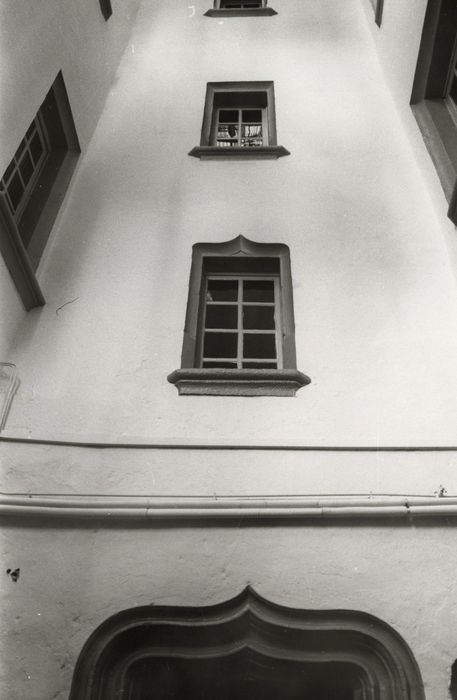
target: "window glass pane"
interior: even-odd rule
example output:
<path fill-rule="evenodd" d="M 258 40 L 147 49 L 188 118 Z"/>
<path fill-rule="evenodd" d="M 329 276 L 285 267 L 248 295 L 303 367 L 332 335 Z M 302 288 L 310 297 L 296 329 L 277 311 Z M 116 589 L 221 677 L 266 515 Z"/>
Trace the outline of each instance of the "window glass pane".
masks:
<path fill-rule="evenodd" d="M 13 208 L 16 210 L 20 202 L 24 192 L 24 188 L 23 187 L 20 179 L 18 173 L 15 173 L 9 184 L 7 188 L 8 193 L 10 197 Z"/>
<path fill-rule="evenodd" d="M 32 161 L 27 151 L 20 162 L 19 169 L 23 179 L 24 185 L 27 185 L 33 173 L 34 169 Z"/>
<path fill-rule="evenodd" d="M 235 109 L 236 110 L 225 110 L 221 109 L 219 112 L 219 122 L 230 123 L 238 123 L 239 114 L 239 110 Z"/>
<path fill-rule="evenodd" d="M 8 181 L 15 169 L 16 165 L 15 161 L 13 160 L 8 166 L 4 174 L 3 179 L 6 183 Z"/>
<path fill-rule="evenodd" d="M 239 129 L 238 125 L 232 124 L 218 124 L 217 139 L 238 139 L 239 133 Z"/>
<path fill-rule="evenodd" d="M 220 357 L 229 358 L 236 358 L 237 354 L 237 339 L 238 337 L 236 333 L 227 333 L 205 332 L 204 337 L 204 343 L 203 356 L 206 358 L 216 358 Z"/>
<path fill-rule="evenodd" d="M 30 143 L 30 149 L 33 158 L 36 164 L 40 158 L 43 153 L 43 146 L 40 137 L 37 132 L 33 137 Z"/>
<path fill-rule="evenodd" d="M 243 306 L 243 329 L 270 330 L 274 330 L 275 326 L 274 307 L 272 306 L 261 307 L 253 306 Z"/>
<path fill-rule="evenodd" d="M 243 301 L 248 302 L 261 302 L 265 303 L 270 302 L 274 302 L 274 284 L 273 280 L 246 280 L 243 284 Z"/>
<path fill-rule="evenodd" d="M 238 308 L 236 305 L 230 306 L 216 305 L 207 306 L 206 310 L 205 328 L 225 328 L 230 329 L 232 328 L 237 329 L 238 313 Z"/>
<path fill-rule="evenodd" d="M 203 368 L 217 368 L 236 369 L 237 367 L 237 363 L 235 362 L 213 361 L 206 361 L 202 363 Z"/>
<path fill-rule="evenodd" d="M 227 280 L 209 279 L 207 285 L 207 293 L 206 297 L 207 301 L 237 301 L 238 297 L 238 280 Z"/>
<path fill-rule="evenodd" d="M 242 110 L 242 123 L 262 123 L 262 110 Z"/>
<path fill-rule="evenodd" d="M 251 334 L 245 333 L 243 336 L 243 358 L 257 358 L 261 359 L 266 358 L 276 358 L 276 351 L 275 334 Z"/>
<path fill-rule="evenodd" d="M 277 363 L 275 362 L 243 362 L 242 366 L 244 370 L 245 369 L 277 369 Z"/>
<path fill-rule="evenodd" d="M 23 139 L 20 144 L 15 154 L 15 158 L 18 159 L 19 159 L 22 152 L 24 151 L 26 144 L 25 140 Z"/>

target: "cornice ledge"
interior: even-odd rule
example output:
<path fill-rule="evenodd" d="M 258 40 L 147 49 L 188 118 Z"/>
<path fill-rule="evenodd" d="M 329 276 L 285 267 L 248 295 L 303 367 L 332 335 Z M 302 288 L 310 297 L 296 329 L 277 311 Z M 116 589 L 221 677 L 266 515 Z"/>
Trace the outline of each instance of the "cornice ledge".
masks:
<path fill-rule="evenodd" d="M 231 160 L 235 159 L 244 160 L 256 160 L 277 159 L 284 156 L 290 155 L 290 153 L 285 147 L 276 145 L 270 146 L 262 146 L 250 148 L 239 146 L 228 148 L 223 148 L 216 146 L 196 146 L 187 154 L 202 160 Z"/>
<path fill-rule="evenodd" d="M 397 519 L 457 517 L 457 497 L 379 496 L 340 496 L 336 495 L 308 496 L 121 496 L 100 495 L 96 496 L 80 495 L 0 494 L 0 517 L 9 517 L 91 521 L 96 520 L 107 522 L 141 521 L 152 524 L 157 521 L 220 520 L 229 521 L 233 519 L 239 522 L 253 520 L 257 523 L 274 519 L 314 520 L 329 519 Z"/>
<path fill-rule="evenodd" d="M 296 391 L 312 382 L 309 377 L 296 369 L 226 369 L 218 368 L 214 369 L 200 368 L 180 368 L 171 373 L 167 378 L 169 382 L 176 386 L 180 395 L 206 395 L 253 396 L 295 396 Z"/>
<path fill-rule="evenodd" d="M 263 8 L 241 9 L 215 8 L 211 8 L 204 13 L 204 16 L 221 18 L 224 17 L 246 17 L 273 16 L 279 14 L 273 8 L 269 7 Z"/>

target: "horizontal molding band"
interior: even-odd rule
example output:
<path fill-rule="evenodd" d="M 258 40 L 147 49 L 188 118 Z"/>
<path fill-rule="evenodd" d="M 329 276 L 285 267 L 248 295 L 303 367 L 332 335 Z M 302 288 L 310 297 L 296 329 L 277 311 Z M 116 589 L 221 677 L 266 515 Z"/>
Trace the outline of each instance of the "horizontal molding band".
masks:
<path fill-rule="evenodd" d="M 298 519 L 410 518 L 457 517 L 457 497 L 381 496 L 226 496 L 157 496 L 153 497 L 135 496 L 113 496 L 0 494 L 0 516 L 7 517 L 72 519 L 90 520 L 95 519 L 108 522 L 133 520 L 146 522 L 161 521 L 200 520 L 204 519 L 243 520 Z"/>
<path fill-rule="evenodd" d="M 122 442 L 60 439 L 44 438 L 31 438 L 2 435 L 0 439 L 0 443 L 74 447 L 94 449 L 179 450 L 244 451 L 286 451 L 309 452 L 372 452 L 376 453 L 389 452 L 457 452 L 457 445 L 441 445 L 437 446 L 429 445 L 418 446 L 370 445 L 339 445 L 331 446 L 313 445 L 273 444 L 183 443 L 170 441 L 156 442 L 142 441 Z"/>

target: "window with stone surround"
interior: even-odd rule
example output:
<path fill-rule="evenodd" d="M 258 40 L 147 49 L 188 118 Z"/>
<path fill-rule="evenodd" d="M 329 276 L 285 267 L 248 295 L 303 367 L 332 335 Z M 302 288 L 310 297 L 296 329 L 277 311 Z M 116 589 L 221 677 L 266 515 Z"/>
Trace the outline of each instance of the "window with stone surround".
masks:
<path fill-rule="evenodd" d="M 100 8 L 102 13 L 105 20 L 106 21 L 109 19 L 112 14 L 112 9 L 111 0 L 100 0 Z"/>
<path fill-rule="evenodd" d="M 384 2 L 384 0 L 370 0 L 371 3 L 373 7 L 375 14 L 375 20 L 376 24 L 380 27 L 381 26 L 383 10 Z"/>
<path fill-rule="evenodd" d="M 275 10 L 268 6 L 267 0 L 214 0 L 213 8 L 209 9 L 204 15 L 214 17 L 247 17 L 272 16 L 278 14 Z"/>
<path fill-rule="evenodd" d="M 37 267 L 72 175 L 80 150 L 69 102 L 62 75 L 59 73 L 38 111 L 32 118 L 26 131 L 0 180 L 0 250 L 24 304 L 27 309 L 44 304 L 44 299 L 34 273 Z"/>
<path fill-rule="evenodd" d="M 429 0 L 426 11 L 420 49 L 414 81 L 411 104 L 425 143 L 433 161 L 449 204 L 448 216 L 457 226 L 457 43 L 457 3 L 453 0 Z"/>
<path fill-rule="evenodd" d="M 290 154 L 283 146 L 278 146 L 277 141 L 274 90 L 273 81 L 262 82 L 236 82 L 208 83 L 207 87 L 201 135 L 200 145 L 192 149 L 189 154 L 201 159 L 222 158 L 262 158 L 275 159 Z"/>
<path fill-rule="evenodd" d="M 198 244 L 194 246 L 181 367 L 168 377 L 170 382 L 176 384 L 180 394 L 271 395 L 290 396 L 311 380 L 296 369 L 292 290 L 289 251 L 284 244 L 258 244 L 241 237 L 222 244 Z"/>

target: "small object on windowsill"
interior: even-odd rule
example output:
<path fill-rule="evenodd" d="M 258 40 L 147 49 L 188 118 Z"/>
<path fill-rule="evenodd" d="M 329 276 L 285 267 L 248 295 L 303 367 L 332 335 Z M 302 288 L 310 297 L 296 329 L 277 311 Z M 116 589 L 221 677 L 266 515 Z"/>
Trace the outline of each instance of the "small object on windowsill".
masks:
<path fill-rule="evenodd" d="M 18 387 L 19 383 L 16 367 L 14 364 L 5 362 L 0 362 L 0 433 L 5 425 L 13 397 Z"/>
<path fill-rule="evenodd" d="M 311 380 L 308 376 L 295 369 L 230 369 L 182 368 L 174 371 L 167 378 L 170 383 L 175 384 L 180 395 L 214 395 L 237 396 L 295 396 L 296 392 L 302 387 L 310 384 Z"/>
<path fill-rule="evenodd" d="M 190 151 L 188 155 L 199 158 L 200 160 L 215 159 L 225 160 L 228 159 L 277 159 L 284 156 L 290 155 L 290 152 L 282 146 L 264 146 L 248 148 L 242 146 L 236 147 L 224 148 L 216 146 L 196 146 Z"/>

